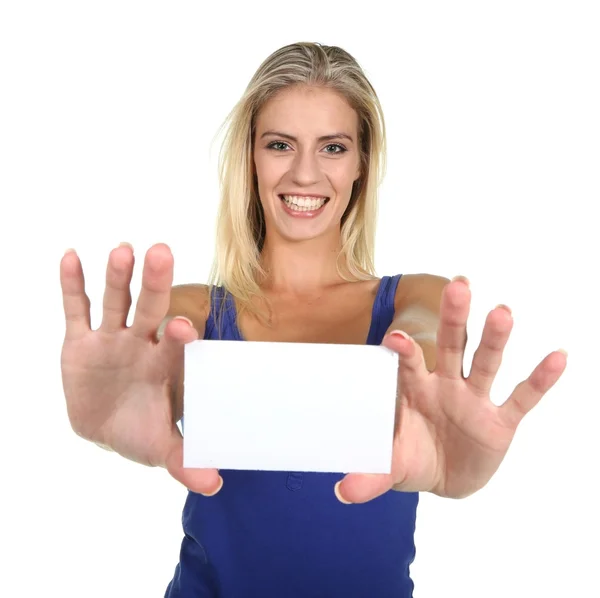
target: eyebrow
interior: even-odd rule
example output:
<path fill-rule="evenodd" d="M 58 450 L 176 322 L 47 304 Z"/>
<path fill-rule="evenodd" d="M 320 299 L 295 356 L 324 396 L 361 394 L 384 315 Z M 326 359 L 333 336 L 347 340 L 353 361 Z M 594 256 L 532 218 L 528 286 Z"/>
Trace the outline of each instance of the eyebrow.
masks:
<path fill-rule="evenodd" d="M 343 132 L 339 132 L 333 134 L 325 135 L 318 138 L 318 141 L 321 142 L 333 140 L 342 138 L 354 142 L 353 138 L 349 135 Z M 276 136 L 287 139 L 292 141 L 297 142 L 297 138 L 291 135 L 282 132 L 270 130 L 265 132 L 261 135 L 261 139 L 267 136 Z"/>

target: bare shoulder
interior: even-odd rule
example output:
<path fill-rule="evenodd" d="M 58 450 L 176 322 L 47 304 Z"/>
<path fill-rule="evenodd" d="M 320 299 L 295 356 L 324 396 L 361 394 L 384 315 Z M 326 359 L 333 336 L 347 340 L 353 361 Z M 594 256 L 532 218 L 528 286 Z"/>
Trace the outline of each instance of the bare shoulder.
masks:
<path fill-rule="evenodd" d="M 210 309 L 209 285 L 200 284 L 183 284 L 173 286 L 171 290 L 168 318 L 179 316 L 185 316 L 190 320 L 199 333 L 203 334 Z"/>
<path fill-rule="evenodd" d="M 421 273 L 417 274 L 406 274 L 401 277 L 396 290 L 395 299 L 394 303 L 396 313 L 402 310 L 409 306 L 418 306 L 433 311 L 438 312 L 444 287 L 451 281 L 447 278 L 430 274 Z"/>

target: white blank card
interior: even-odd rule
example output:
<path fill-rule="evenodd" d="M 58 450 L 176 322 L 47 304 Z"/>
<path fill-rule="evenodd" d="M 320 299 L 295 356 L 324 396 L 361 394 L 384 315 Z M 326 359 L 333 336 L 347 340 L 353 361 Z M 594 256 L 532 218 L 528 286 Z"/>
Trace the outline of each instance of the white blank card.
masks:
<path fill-rule="evenodd" d="M 184 436 L 184 466 L 201 468 L 328 472 L 390 473 L 391 463 L 399 355 L 381 346 L 198 340 L 185 347 Z"/>

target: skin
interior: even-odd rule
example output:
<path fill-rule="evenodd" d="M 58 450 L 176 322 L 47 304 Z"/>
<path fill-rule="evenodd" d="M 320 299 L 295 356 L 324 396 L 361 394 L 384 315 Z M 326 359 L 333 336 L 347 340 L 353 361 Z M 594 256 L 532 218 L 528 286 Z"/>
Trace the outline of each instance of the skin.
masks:
<path fill-rule="evenodd" d="M 284 90 L 264 106 L 257 118 L 253 154 L 260 199 L 265 213 L 266 237 L 263 259 L 274 274 L 272 284 L 287 287 L 294 286 L 303 291 L 306 286 L 295 283 L 291 273 L 295 268 L 294 259 L 305 259 L 306 266 L 322 265 L 334 282 L 338 280 L 331 271 L 331 254 L 339 251 L 339 224 L 349 202 L 353 183 L 360 177 L 360 165 L 357 114 L 343 98 L 328 90 L 301 87 Z M 281 208 L 280 194 L 326 196 L 330 198 L 322 217 L 310 219 L 290 218 Z M 310 281 L 312 286 L 323 283 L 323 272 Z M 337 134 L 348 136 L 333 137 L 326 141 L 319 141 L 319 136 Z M 279 253 L 286 250 L 288 254 L 283 260 Z M 292 136 L 294 140 L 288 139 L 283 135 Z M 314 277 L 310 270 L 306 275 Z"/>
<path fill-rule="evenodd" d="M 399 354 L 398 403 L 391 475 L 349 474 L 333 489 L 342 503 L 363 503 L 389 490 L 428 491 L 445 497 L 465 497 L 483 487 L 498 468 L 522 419 L 557 381 L 566 367 L 566 354 L 558 350 L 547 355 L 499 408 L 491 402 L 489 394 L 514 322 L 507 306 L 497 306 L 489 314 L 467 378 L 462 373 L 471 294 L 465 277 L 452 280 L 425 274 L 403 275 L 395 297 L 395 318 L 382 343 Z M 173 477 L 193 491 L 212 496 L 224 483 L 217 471 L 182 468 L 182 439 L 176 425 L 182 414 L 183 346 L 203 336 L 208 310 L 207 288 L 203 285 L 173 286 L 173 257 L 167 245 L 157 244 L 145 254 L 142 286 L 131 327 L 125 326 L 131 306 L 130 284 L 134 265 L 133 248 L 126 244 L 112 250 L 108 260 L 102 322 L 98 330 L 92 331 L 81 263 L 73 249 L 67 252 L 60 263 L 66 327 L 61 366 L 69 420 L 77 434 L 145 465 L 165 467 Z M 262 258 L 267 275 L 260 285 L 273 306 L 273 319 L 269 327 L 245 311 L 240 318 L 240 330 L 247 340 L 365 344 L 378 280 L 347 282 L 338 276 L 335 264 L 340 248 L 340 221 L 349 201 L 353 182 L 361 175 L 358 151 L 358 117 L 344 99 L 331 90 L 312 88 L 287 89 L 268 102 L 258 114 L 253 159 L 266 221 L 266 237 Z M 323 195 L 331 198 L 322 213 L 314 219 L 291 218 L 284 210 L 279 194 Z M 321 136 L 342 133 L 347 137 L 318 141 Z M 295 139 L 272 134 L 267 131 L 277 131 Z"/>

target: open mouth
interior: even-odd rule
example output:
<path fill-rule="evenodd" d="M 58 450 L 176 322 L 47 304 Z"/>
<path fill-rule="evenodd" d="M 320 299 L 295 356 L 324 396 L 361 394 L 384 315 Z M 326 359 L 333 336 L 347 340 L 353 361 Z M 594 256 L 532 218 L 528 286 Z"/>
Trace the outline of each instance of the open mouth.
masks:
<path fill-rule="evenodd" d="M 288 209 L 294 212 L 315 212 L 319 210 L 329 201 L 330 197 L 304 197 L 288 195 L 279 195 L 279 197 Z"/>

